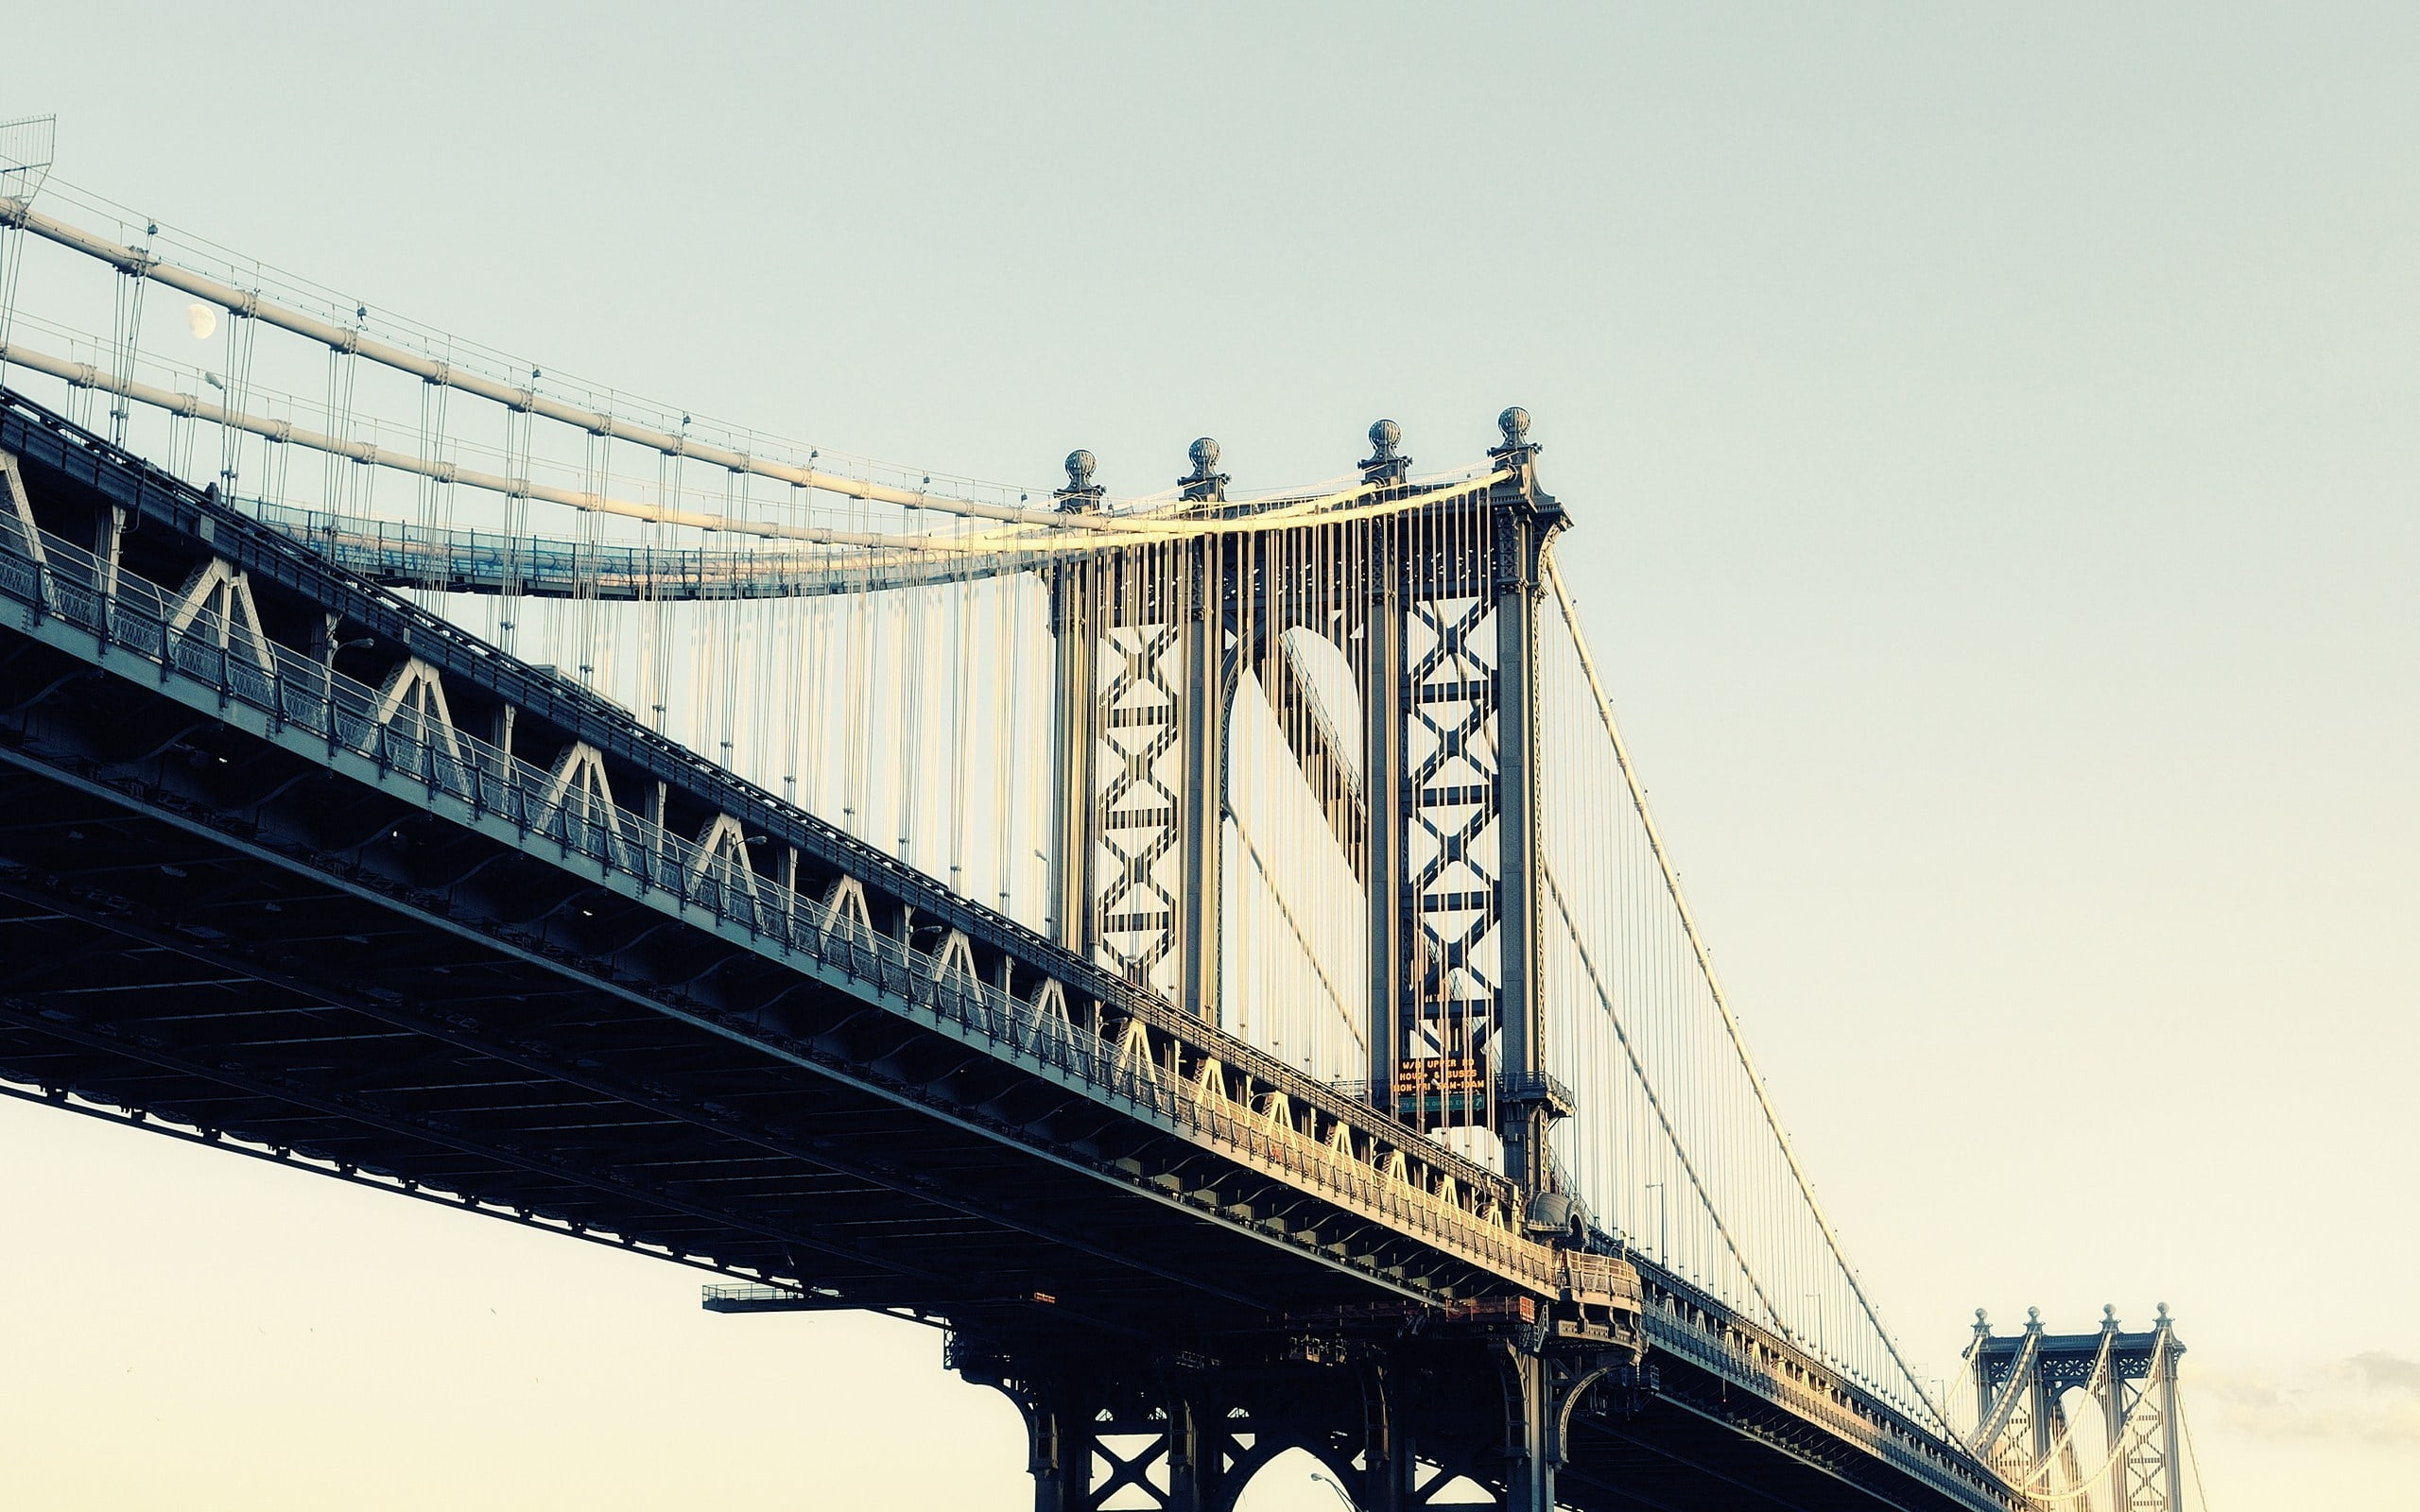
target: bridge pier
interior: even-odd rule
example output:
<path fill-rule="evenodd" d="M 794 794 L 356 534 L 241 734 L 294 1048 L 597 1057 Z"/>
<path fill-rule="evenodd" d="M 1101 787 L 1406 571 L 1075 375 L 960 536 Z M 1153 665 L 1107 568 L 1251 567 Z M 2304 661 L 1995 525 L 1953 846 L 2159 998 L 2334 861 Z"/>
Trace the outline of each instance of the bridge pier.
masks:
<path fill-rule="evenodd" d="M 1274 1327 L 1189 1337 L 1186 1348 L 1149 1347 L 1071 1324 L 1046 1332 L 1006 1316 L 950 1334 L 946 1364 L 969 1382 L 995 1387 L 1015 1402 L 1027 1425 L 1036 1512 L 1098 1512 L 1111 1505 L 1177 1512 L 1231 1512 L 1257 1472 L 1288 1451 L 1307 1452 L 1364 1512 L 1413 1512 L 1465 1480 L 1492 1492 L 1507 1512 L 1553 1512 L 1574 1416 L 1622 1417 L 1636 1409 L 1643 1341 L 1598 1293 L 1546 1306 L 1510 1299 L 1448 1318 L 1416 1309 L 1355 1309 L 1285 1319 Z"/>
<path fill-rule="evenodd" d="M 1167 1512 L 1230 1512 L 1243 1486 L 1268 1456 L 1238 1438 L 1225 1402 L 1199 1374 L 1163 1361 L 1148 1366 L 1133 1380 L 1065 1358 L 1028 1367 L 997 1351 L 953 1337 L 949 1363 L 970 1381 L 994 1386 L 1016 1402 L 1027 1423 L 1035 1512 L 1094 1512 L 1115 1500 L 1131 1506 L 1138 1497 Z"/>
<path fill-rule="evenodd" d="M 1555 1504 L 1556 1459 L 1549 1440 L 1552 1411 L 1552 1377 L 1544 1355 L 1506 1344 L 1499 1361 L 1506 1407 L 1505 1482 L 1507 1512 L 1551 1512 Z"/>

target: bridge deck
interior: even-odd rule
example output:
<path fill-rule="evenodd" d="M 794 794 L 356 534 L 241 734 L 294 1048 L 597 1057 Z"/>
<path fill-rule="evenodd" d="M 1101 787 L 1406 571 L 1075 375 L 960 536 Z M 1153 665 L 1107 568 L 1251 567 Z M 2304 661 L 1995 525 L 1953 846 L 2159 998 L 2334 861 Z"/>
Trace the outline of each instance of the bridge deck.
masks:
<path fill-rule="evenodd" d="M 80 963 L 32 971 L 0 1009 L 14 1037 L 0 1057 L 19 1081 L 78 1089 L 337 1162 L 873 1302 L 941 1305 L 1044 1292 L 1118 1327 L 1167 1329 L 1169 1294 L 1219 1314 L 1390 1294 L 1443 1298 L 1557 1284 L 1550 1253 L 1511 1232 L 1511 1189 L 1341 1096 L 1168 1009 L 875 852 L 632 727 L 625 714 L 317 561 L 290 541 L 16 413 L 0 446 L 23 457 L 45 527 L 106 510 L 112 487 L 134 514 L 106 606 L 89 586 L 108 571 L 46 527 L 43 560 L 15 586 L 48 603 L 0 663 L 0 707 L 16 711 L 0 755 L 0 881 L 10 960 Z M 230 609 L 213 642 L 207 610 L 178 632 L 178 583 L 215 558 L 245 570 L 263 645 Z M 409 657 L 444 676 L 449 726 L 398 719 L 374 684 L 344 674 Z M 324 665 L 278 643 L 279 626 L 326 610 L 374 644 Z M 611 788 L 657 791 L 662 821 L 578 797 L 560 754 L 582 747 Z M 509 747 L 472 736 L 479 713 L 510 709 Z M 729 821 L 743 860 L 682 838 Z M 1383 1177 L 1393 1142 L 1408 1145 L 1409 1182 Z M 797 874 L 779 889 L 763 854 L 780 849 Z M 824 901 L 845 881 L 856 901 L 841 918 Z M 1134 1306 L 1138 1278 L 1161 1284 L 1150 1308 Z"/>
<path fill-rule="evenodd" d="M 1604 1299 L 1661 1354 L 1660 1387 L 1582 1416 L 1570 1486 L 1592 1505 L 2007 1506 L 2007 1491 L 1963 1454 L 1786 1345 L 1616 1261 L 1548 1250 L 1517 1232 L 1520 1193 L 1337 1091 L 1313 1083 L 639 729 L 614 708 L 508 658 L 12 397 L 0 411 L 0 449 L 23 461 L 40 533 L 0 531 L 0 1075 L 32 1094 L 117 1107 L 321 1169 L 698 1263 L 842 1305 L 900 1309 L 996 1337 L 1094 1339 L 1178 1353 L 1282 1336 L 1293 1317 L 1540 1317 L 1580 1293 Z M 112 556 L 79 549 L 114 507 L 132 522 Z M 415 666 L 441 679 L 451 705 L 411 703 Z"/>

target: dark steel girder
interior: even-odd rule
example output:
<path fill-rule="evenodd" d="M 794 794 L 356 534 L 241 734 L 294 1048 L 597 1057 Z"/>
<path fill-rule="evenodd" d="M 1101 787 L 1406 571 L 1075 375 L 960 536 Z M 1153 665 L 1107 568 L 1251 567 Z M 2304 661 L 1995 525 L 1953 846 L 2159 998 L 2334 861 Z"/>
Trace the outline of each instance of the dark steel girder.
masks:
<path fill-rule="evenodd" d="M 91 903 L 63 900 L 62 914 L 81 917 L 155 947 L 202 958 L 240 972 L 252 972 L 268 982 L 280 982 L 300 994 L 340 1003 L 362 1014 L 401 1025 L 416 1025 L 391 1005 L 339 992 L 331 992 L 320 982 L 306 982 L 277 971 L 257 961 L 178 933 L 166 924 L 139 924 L 122 910 L 101 910 Z M 1009 1212 L 995 1202 L 981 1202 L 960 1195 L 950 1199 L 971 1217 L 980 1217 L 1071 1248 L 1142 1275 L 1152 1275 L 1241 1306 L 1256 1306 L 1251 1297 L 1204 1280 L 1199 1275 L 1184 1275 L 1178 1267 L 1123 1251 L 1109 1241 L 1088 1238 L 1072 1223 L 1047 1224 Z M 930 1178 L 886 1170 L 868 1161 L 852 1161 L 825 1149 L 814 1149 L 803 1156 L 828 1166 L 841 1166 L 856 1175 L 927 1203 L 942 1197 Z M 512 1055 L 459 1031 L 450 1031 L 447 1041 L 495 1055 L 498 1059 L 515 1059 Z M 47 893 L 6 873 L 0 873 L 0 894 L 46 898 Z M 622 1091 L 591 1074 L 570 1074 L 567 1071 L 564 1079 L 605 1091 L 610 1096 L 622 1096 Z M 535 955 L 531 962 L 560 975 L 571 975 L 575 966 L 548 955 Z M 552 1074 L 541 1061 L 519 1057 L 524 1070 Z M 951 1049 L 951 1064 L 966 1064 L 962 1046 Z M 622 988 L 622 991 L 654 1010 L 658 1004 Z M 1068 1106 L 1089 1106 L 1072 1093 L 1063 1093 Z M 718 960 L 736 960 L 741 951 L 731 951 L 718 956 Z M 717 1120 L 691 1120 L 701 1127 L 717 1127 Z M 910 1079 L 910 1084 L 929 1090 L 929 1079 Z M 1104 1110 L 1099 1110 L 1102 1125 L 1115 1125 Z M 1262 1182 L 1273 1191 L 1290 1191 L 1279 1184 Z M 1262 1199 L 1257 1210 L 1268 1210 L 1271 1203 Z M 897 1034 L 900 1025 L 886 1022 L 886 1027 Z M 1283 1230 L 1294 1235 L 1298 1227 L 1284 1227 Z M 1384 1234 L 1373 1230 L 1374 1239 L 1384 1239 Z M 481 942 L 493 946 L 493 938 L 481 938 Z"/>
<path fill-rule="evenodd" d="M 406 1030 L 549 1077 L 781 1153 L 840 1171 L 925 1202 L 940 1202 L 972 1216 L 1069 1247 L 1126 1270 L 1154 1277 L 1247 1308 L 1259 1305 L 1249 1296 L 1142 1256 L 1126 1253 L 1111 1243 L 1015 1212 L 1007 1204 L 938 1192 L 929 1174 L 913 1174 L 846 1157 L 834 1148 L 807 1147 L 695 1110 L 675 1107 L 639 1090 L 477 1035 L 362 994 L 343 992 L 223 943 L 199 941 L 124 904 L 112 908 L 39 885 L 21 873 L 0 872 L 0 895 L 46 907 L 160 950 L 173 952 Z M 974 1057 L 961 1047 L 952 1046 L 948 1057 L 951 1066 L 964 1066 Z M 568 963 L 544 958 L 537 963 L 564 975 L 574 971 Z M 929 1086 L 934 1077 L 912 1077 L 911 1085 Z"/>
<path fill-rule="evenodd" d="M 650 1188 L 607 1172 L 582 1169 L 562 1158 L 537 1155 L 482 1140 L 431 1119 L 385 1109 L 358 1096 L 343 1095 L 266 1074 L 201 1061 L 155 1044 L 130 1040 L 93 1024 L 74 1021 L 58 1009 L 15 999 L 0 999 L 0 1023 L 139 1061 L 179 1075 L 210 1081 L 265 1100 L 284 1102 L 349 1124 L 439 1145 L 532 1175 L 592 1189 L 666 1211 L 753 1232 L 761 1237 L 947 1288 L 951 1279 L 821 1232 L 821 1226 L 783 1228 L 745 1213 L 711 1209 L 666 1190 Z"/>

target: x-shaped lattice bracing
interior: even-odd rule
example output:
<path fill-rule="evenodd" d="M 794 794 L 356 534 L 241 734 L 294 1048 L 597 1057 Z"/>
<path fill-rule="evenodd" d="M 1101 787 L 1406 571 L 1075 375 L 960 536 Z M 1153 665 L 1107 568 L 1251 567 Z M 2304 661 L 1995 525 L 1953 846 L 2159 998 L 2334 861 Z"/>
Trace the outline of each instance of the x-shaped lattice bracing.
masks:
<path fill-rule="evenodd" d="M 1120 667 L 1100 694 L 1099 715 L 1109 776 L 1098 799 L 1097 832 L 1115 865 L 1096 897 L 1098 937 L 1124 975 L 1146 986 L 1175 945 L 1176 894 L 1160 874 L 1161 862 L 1178 844 L 1181 797 L 1163 767 L 1181 741 L 1184 709 L 1181 680 L 1170 679 L 1167 658 L 1184 641 L 1180 627 L 1114 631 L 1110 642 L 1121 659 Z"/>
<path fill-rule="evenodd" d="M 1452 971 L 1464 971 L 1494 999 L 1497 985 L 1474 961 L 1501 917 L 1497 879 L 1473 853 L 1484 833 L 1499 818 L 1501 799 L 1490 734 L 1499 697 L 1493 660 L 1478 655 L 1481 627 L 1492 625 L 1493 604 L 1478 598 L 1456 611 L 1438 601 L 1418 601 L 1410 607 L 1411 618 L 1434 637 L 1408 671 L 1411 720 L 1434 743 L 1409 771 L 1410 819 L 1435 847 L 1409 880 L 1410 905 L 1426 964 L 1420 988 L 1425 998 L 1443 999 Z M 1452 687 L 1458 696 L 1433 702 L 1423 696 L 1425 689 Z M 1472 884 L 1461 888 L 1439 888 L 1448 878 Z M 1443 921 L 1466 915 L 1457 927 Z M 1443 816 L 1464 810 L 1457 821 Z"/>

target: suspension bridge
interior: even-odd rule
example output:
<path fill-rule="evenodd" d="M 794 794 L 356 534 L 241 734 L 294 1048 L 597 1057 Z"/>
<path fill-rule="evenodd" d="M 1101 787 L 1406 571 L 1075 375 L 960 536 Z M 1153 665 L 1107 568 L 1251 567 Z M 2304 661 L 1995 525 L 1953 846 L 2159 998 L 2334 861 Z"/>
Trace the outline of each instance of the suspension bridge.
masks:
<path fill-rule="evenodd" d="M 1567 516 L 1518 407 L 1469 466 L 1424 474 L 1384 421 L 1354 471 L 1311 489 L 1236 496 L 1207 438 L 1165 492 L 1112 501 L 1080 450 L 1050 490 L 987 484 L 844 456 L 581 384 L 243 258 L 49 180 L 45 122 L 0 128 L 0 1093 L 708 1271 L 717 1312 L 872 1309 L 945 1328 L 949 1366 L 1011 1396 L 1028 1422 L 1037 1508 L 1226 1508 L 1278 1453 L 1307 1451 L 1371 1509 L 1487 1497 L 1509 1508 L 2183 1508 L 2187 1463 L 2174 1329 L 1996 1334 L 1979 1314 L 1965 1370 L 1934 1380 L 1906 1357 L 1814 1195 L 1680 893 L 1554 554 Z"/>

